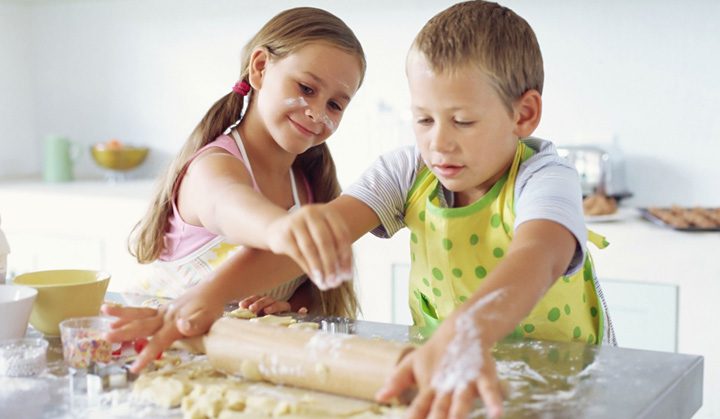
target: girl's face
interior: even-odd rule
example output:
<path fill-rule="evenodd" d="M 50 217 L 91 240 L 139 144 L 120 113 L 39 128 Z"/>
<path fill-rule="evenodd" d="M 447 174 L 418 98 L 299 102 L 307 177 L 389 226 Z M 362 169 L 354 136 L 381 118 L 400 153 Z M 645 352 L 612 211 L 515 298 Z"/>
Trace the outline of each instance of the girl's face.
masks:
<path fill-rule="evenodd" d="M 251 61 L 250 82 L 256 90 L 256 106 L 260 116 L 269 134 L 282 149 L 293 154 L 299 154 L 314 146 L 322 143 L 337 129 L 345 110 L 358 87 L 362 76 L 360 60 L 354 55 L 329 44 L 313 43 L 305 46 L 281 59 L 268 59 L 267 53 L 261 50 L 256 50 L 256 60 Z"/>
<path fill-rule="evenodd" d="M 456 200 L 459 205 L 467 205 L 482 197 L 505 172 L 512 162 L 519 139 L 515 115 L 510 113 L 484 73 L 478 69 L 470 67 L 447 74 L 436 74 L 421 53 L 411 52 L 407 62 L 407 70 L 416 140 L 424 162 L 446 188 L 456 193 Z"/>

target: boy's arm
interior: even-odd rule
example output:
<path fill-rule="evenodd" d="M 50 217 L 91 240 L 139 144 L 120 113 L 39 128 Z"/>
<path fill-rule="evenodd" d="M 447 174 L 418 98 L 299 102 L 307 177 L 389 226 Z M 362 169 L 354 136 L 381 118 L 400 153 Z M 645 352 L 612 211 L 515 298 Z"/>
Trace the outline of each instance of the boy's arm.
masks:
<path fill-rule="evenodd" d="M 536 304 L 559 277 L 565 273 L 574 254 L 577 244 L 575 237 L 570 231 L 556 222 L 545 220 L 534 220 L 523 223 L 517 228 L 515 236 L 509 247 L 506 257 L 493 271 L 471 299 L 458 310 L 460 313 L 471 308 L 474 302 L 496 291 L 501 295 L 477 311 L 475 318 L 485 339 L 494 343 L 511 333 L 518 323 L 527 316 Z"/>
<path fill-rule="evenodd" d="M 445 320 L 428 342 L 403 360 L 398 368 L 377 396 L 380 401 L 389 401 L 398 396 L 407 388 L 417 384 L 419 391 L 409 416 L 413 418 L 426 417 L 431 406 L 452 405 L 453 412 L 469 412 L 474 399 L 480 395 L 488 409 L 490 417 L 497 417 L 502 409 L 502 394 L 491 353 L 492 347 L 497 341 L 508 335 L 521 320 L 525 318 L 555 280 L 565 273 L 576 248 L 576 239 L 566 228 L 554 222 L 545 220 L 527 221 L 519 226 L 505 258 L 488 277 L 486 281 L 470 299 Z M 467 377 L 467 381 L 458 382 L 457 376 Z M 467 354 L 464 358 L 457 354 Z"/>

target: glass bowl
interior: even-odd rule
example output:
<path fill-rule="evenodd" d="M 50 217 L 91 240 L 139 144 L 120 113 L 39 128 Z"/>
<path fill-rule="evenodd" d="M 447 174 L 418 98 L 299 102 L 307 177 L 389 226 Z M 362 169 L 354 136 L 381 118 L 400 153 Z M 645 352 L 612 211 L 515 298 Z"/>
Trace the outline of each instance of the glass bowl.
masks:
<path fill-rule="evenodd" d="M 29 376 L 35 375 L 40 373 L 46 368 L 47 357 L 48 341 L 41 338 L 20 338 L 18 339 L 6 339 L 0 340 L 0 376 L 10 376 L 14 377 Z"/>
<path fill-rule="evenodd" d="M 113 317 L 99 316 L 85 317 L 71 318 L 63 321 L 59 324 L 60 329 L 64 360 L 70 368 L 79 369 L 85 369 L 96 364 L 108 364 L 114 361 L 113 352 L 120 347 L 120 344 L 112 344 L 104 339 L 104 334 L 109 331 L 112 323 L 118 319 Z"/>

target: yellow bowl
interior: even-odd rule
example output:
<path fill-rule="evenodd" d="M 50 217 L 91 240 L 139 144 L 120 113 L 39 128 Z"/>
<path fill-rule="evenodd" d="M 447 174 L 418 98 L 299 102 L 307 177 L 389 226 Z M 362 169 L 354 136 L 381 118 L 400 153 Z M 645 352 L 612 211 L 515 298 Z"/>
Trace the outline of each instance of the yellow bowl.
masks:
<path fill-rule="evenodd" d="M 68 318 L 75 317 L 94 316 L 98 315 L 110 278 L 110 274 L 91 270 L 50 270 L 26 273 L 17 276 L 13 279 L 13 284 L 29 286 L 39 290 L 30 317 L 30 322 L 32 326 L 47 335 L 59 335 L 59 323 Z"/>
<path fill-rule="evenodd" d="M 145 159 L 150 149 L 146 147 L 123 146 L 122 148 L 108 148 L 101 144 L 97 144 L 91 147 L 91 154 L 96 163 L 103 168 L 120 171 L 127 171 L 138 167 Z"/>

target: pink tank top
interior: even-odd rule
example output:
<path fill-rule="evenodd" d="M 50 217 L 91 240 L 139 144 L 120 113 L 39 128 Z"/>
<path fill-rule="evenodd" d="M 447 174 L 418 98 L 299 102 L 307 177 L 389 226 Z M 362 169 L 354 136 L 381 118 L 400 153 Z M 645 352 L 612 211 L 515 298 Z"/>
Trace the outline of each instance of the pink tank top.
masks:
<path fill-rule="evenodd" d="M 186 257 L 218 237 L 218 236 L 201 226 L 197 226 L 186 223 L 179 214 L 176 203 L 177 190 L 185 174 L 190 163 L 202 152 L 212 147 L 219 147 L 227 151 L 243 163 L 250 174 L 255 190 L 261 193 L 255 179 L 244 149 L 241 150 L 242 142 L 237 134 L 239 145 L 234 138 L 228 135 L 222 135 L 212 142 L 207 144 L 195 153 L 179 174 L 174 187 L 172 205 L 173 210 L 169 220 L 169 228 L 164 237 L 164 248 L 159 257 L 163 261 L 173 261 Z M 303 183 L 307 192 L 308 201 L 312 203 L 312 194 L 307 180 L 303 176 Z M 300 202 L 295 193 L 295 183 L 291 172 L 291 176 L 295 198 L 295 206 L 299 206 Z"/>

